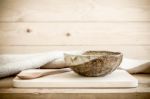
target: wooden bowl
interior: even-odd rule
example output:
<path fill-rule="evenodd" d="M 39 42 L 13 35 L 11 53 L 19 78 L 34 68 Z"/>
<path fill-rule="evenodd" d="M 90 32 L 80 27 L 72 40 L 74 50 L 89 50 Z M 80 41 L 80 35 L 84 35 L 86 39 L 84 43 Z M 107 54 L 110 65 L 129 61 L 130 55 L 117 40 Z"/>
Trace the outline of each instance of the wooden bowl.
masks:
<path fill-rule="evenodd" d="M 65 54 L 65 61 L 66 63 L 72 70 L 80 75 L 90 77 L 104 76 L 111 73 L 112 72 L 119 66 L 122 61 L 123 54 L 119 52 L 102 51 L 88 51 L 84 53 L 82 54 L 84 55 L 75 55 Z"/>

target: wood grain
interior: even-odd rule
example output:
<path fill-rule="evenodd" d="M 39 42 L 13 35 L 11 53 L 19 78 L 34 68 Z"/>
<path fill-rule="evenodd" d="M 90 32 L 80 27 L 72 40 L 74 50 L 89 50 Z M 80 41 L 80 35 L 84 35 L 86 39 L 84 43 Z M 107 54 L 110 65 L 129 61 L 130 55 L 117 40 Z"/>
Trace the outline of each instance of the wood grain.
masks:
<path fill-rule="evenodd" d="M 140 84 L 138 88 L 134 88 L 118 89 L 77 89 L 57 89 L 42 89 L 38 88 L 34 89 L 12 88 L 6 88 L 0 89 L 0 98 L 3 99 L 14 99 L 19 98 L 24 99 L 28 98 L 29 99 L 41 99 L 45 98 L 60 99 L 93 99 L 113 99 L 111 98 L 118 99 L 149 99 L 150 94 L 150 89 L 148 85 L 146 84 Z"/>
<path fill-rule="evenodd" d="M 117 23 L 106 22 L 102 23 L 0 23 L 0 45 L 112 45 L 150 45 L 150 23 L 148 22 L 135 23 L 131 22 L 124 23 L 121 22 Z"/>
<path fill-rule="evenodd" d="M 135 93 L 128 93 L 122 94 L 118 93 L 120 94 L 113 93 L 115 94 L 109 93 L 82 93 L 84 94 L 80 93 L 64 93 L 66 94 L 62 93 L 64 94 L 60 93 L 56 93 L 58 94 L 54 93 L 53 94 L 51 93 L 46 93 L 42 94 L 36 93 L 20 93 L 22 94 L 14 93 L 8 93 L 10 94 L 2 93 L 4 94 L 0 94 L 1 99 L 11 99 L 9 98 L 14 99 L 18 98 L 25 99 L 45 99 L 43 98 L 52 99 L 107 99 L 105 98 L 110 99 L 112 99 L 112 97 L 116 99 L 138 99 L 136 98 L 141 99 L 143 99 L 144 96 L 144 99 L 149 99 L 149 94 L 142 94 L 137 97 Z M 140 97 L 142 98 L 139 98 Z"/>
<path fill-rule="evenodd" d="M 54 51 L 69 50 L 67 51 L 72 50 L 103 50 L 118 51 L 123 52 L 124 56 L 125 57 L 129 58 L 142 59 L 150 59 L 150 46 L 135 46 L 123 45 L 125 46 L 121 45 L 117 46 L 111 45 L 107 45 L 91 46 L 73 46 L 69 45 L 71 46 L 1 46 L 0 49 L 0 54 L 17 54 L 21 53 L 19 54 L 28 53 L 36 53 L 41 52 Z"/>
<path fill-rule="evenodd" d="M 48 51 L 57 50 L 93 50 L 103 50 L 122 51 L 125 56 L 133 58 L 143 59 L 150 59 L 150 6 L 150 0 L 79 0 L 60 0 L 62 1 L 54 0 L 37 0 L 19 0 L 0 0 L 0 53 L 28 53 Z"/>
<path fill-rule="evenodd" d="M 150 21 L 150 1 L 148 0 L 60 0 L 62 1 L 54 0 L 38 0 L 38 3 L 37 0 L 1 0 L 0 3 L 0 13 L 1 13 L 0 17 L 0 21 L 3 22 L 38 22 L 45 21 L 43 22 L 68 21 L 116 21 Z"/>

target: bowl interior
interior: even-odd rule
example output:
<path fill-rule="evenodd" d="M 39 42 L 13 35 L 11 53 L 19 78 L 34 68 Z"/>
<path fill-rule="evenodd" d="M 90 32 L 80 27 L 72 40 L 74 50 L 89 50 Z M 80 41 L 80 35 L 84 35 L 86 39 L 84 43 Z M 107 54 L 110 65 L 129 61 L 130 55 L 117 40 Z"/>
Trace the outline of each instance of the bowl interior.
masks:
<path fill-rule="evenodd" d="M 106 51 L 85 51 L 87 52 L 83 53 L 83 55 L 95 56 L 99 56 L 112 55 L 120 55 L 121 53 L 120 52 L 116 52 Z"/>
<path fill-rule="evenodd" d="M 65 54 L 65 61 L 67 65 L 72 66 L 73 66 L 85 63 L 86 62 L 88 62 L 99 57 L 104 56 L 113 56 L 117 57 L 123 55 L 119 52 L 115 52 L 105 51 L 87 51 L 81 55 L 75 55 Z"/>

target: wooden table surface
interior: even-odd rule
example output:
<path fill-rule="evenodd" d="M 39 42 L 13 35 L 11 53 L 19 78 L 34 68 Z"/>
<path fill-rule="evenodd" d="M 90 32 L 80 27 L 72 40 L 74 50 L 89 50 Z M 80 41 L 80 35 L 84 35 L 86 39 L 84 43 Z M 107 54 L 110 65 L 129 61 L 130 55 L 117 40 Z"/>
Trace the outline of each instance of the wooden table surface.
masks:
<path fill-rule="evenodd" d="M 97 88 L 86 88 L 82 89 L 76 88 L 68 88 L 70 89 L 62 88 L 61 89 L 55 88 L 33 88 L 14 88 L 11 86 L 11 83 L 7 83 L 10 84 L 10 85 L 6 87 L 0 88 L 0 99 L 14 99 L 18 98 L 23 99 L 44 99 L 48 98 L 53 99 L 100 99 L 106 99 L 104 98 L 110 99 L 114 98 L 114 99 L 118 98 L 116 99 L 149 99 L 150 97 L 150 74 L 137 74 L 132 76 L 136 77 L 139 81 L 139 86 L 136 88 L 110 88 L 112 89 L 108 88 L 107 89 L 105 88 L 101 89 Z M 9 78 L 7 78 L 0 80 L 0 84 L 5 82 L 3 81 Z M 11 78 L 10 82 L 12 80 Z"/>

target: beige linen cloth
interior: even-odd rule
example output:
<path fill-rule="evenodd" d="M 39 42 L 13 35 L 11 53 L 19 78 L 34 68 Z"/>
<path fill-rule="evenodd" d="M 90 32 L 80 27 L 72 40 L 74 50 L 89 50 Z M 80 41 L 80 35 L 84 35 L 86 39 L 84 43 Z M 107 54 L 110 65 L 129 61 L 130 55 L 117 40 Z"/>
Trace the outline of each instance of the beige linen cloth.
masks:
<path fill-rule="evenodd" d="M 64 53 L 73 54 L 81 54 L 86 51 L 54 51 L 52 52 L 39 53 L 33 54 L 11 54 L 5 55 L 7 54 L 1 55 L 0 56 L 0 78 L 1 78 L 16 74 L 23 70 L 27 69 L 42 68 L 47 68 L 51 69 L 58 68 L 63 68 L 68 67 L 65 64 L 64 57 Z M 150 73 L 150 61 L 148 60 L 137 60 L 133 59 L 123 58 L 123 60 L 120 66 L 118 67 L 121 69 L 127 70 L 130 73 Z"/>

